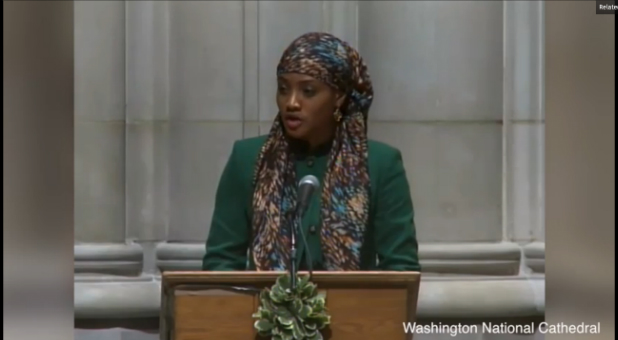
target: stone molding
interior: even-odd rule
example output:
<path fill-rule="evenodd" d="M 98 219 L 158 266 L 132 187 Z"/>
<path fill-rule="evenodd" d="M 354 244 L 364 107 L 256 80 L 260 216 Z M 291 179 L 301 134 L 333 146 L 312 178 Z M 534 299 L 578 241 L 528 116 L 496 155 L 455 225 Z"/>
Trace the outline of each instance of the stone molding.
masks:
<path fill-rule="evenodd" d="M 419 295 L 419 300 L 417 309 L 419 318 L 493 318 L 532 317 L 544 315 L 545 307 L 545 281 L 544 277 L 527 278 L 518 276 L 519 277 L 447 278 L 426 278 L 422 280 Z"/>
<path fill-rule="evenodd" d="M 77 274 L 105 274 L 129 276 L 137 276 L 142 272 L 143 264 L 143 248 L 138 244 L 129 243 L 127 244 L 74 244 L 74 272 Z"/>
<path fill-rule="evenodd" d="M 158 317 L 160 308 L 160 281 L 153 276 L 134 280 L 114 281 L 107 277 L 82 279 L 76 279 L 74 286 L 74 307 L 76 319 L 117 319 Z"/>
<path fill-rule="evenodd" d="M 524 246 L 524 254 L 526 261 L 526 266 L 531 269 L 533 273 L 545 273 L 545 242 L 534 242 Z"/>
<path fill-rule="evenodd" d="M 518 275 L 523 252 L 524 264 L 535 273 L 544 273 L 544 243 L 540 242 L 530 243 L 522 246 L 515 243 L 504 242 L 498 243 L 427 244 L 419 244 L 419 254 L 424 271 L 427 275 L 438 274 L 506 276 Z M 75 273 L 79 275 L 89 274 L 102 275 L 106 274 L 133 277 L 141 275 L 144 261 L 142 245 L 130 243 L 128 244 L 78 244 L 74 245 L 75 257 Z M 159 243 L 156 248 L 156 263 L 159 270 L 165 271 L 188 270 L 199 270 L 205 250 L 204 244 L 196 243 Z"/>
<path fill-rule="evenodd" d="M 419 318 L 425 319 L 440 318 L 458 318 L 462 319 L 489 318 L 534 317 L 543 316 L 545 307 L 544 301 L 545 277 L 527 278 L 519 277 L 485 277 L 481 278 L 469 277 L 430 277 L 422 278 L 417 309 Z M 74 288 L 75 319 L 118 319 L 151 317 L 155 318 L 159 316 L 160 298 L 160 279 L 154 276 L 137 280 L 121 282 L 103 278 L 99 280 L 77 281 Z"/>
<path fill-rule="evenodd" d="M 418 317 L 423 319 L 442 318 L 535 317 L 542 316 L 544 312 L 544 275 L 524 277 L 510 274 L 515 268 L 520 266 L 522 253 L 525 257 L 524 263 L 536 273 L 544 273 L 544 243 L 533 243 L 521 246 L 514 243 L 498 243 L 452 244 L 420 244 L 419 253 L 424 269 L 420 290 L 418 308 Z M 137 244 L 76 244 L 75 249 L 75 318 L 82 319 L 154 318 L 159 315 L 160 297 L 160 277 L 152 275 L 127 275 L 141 270 L 143 259 L 142 247 Z M 161 243 L 156 248 L 157 266 L 162 270 L 198 270 L 205 250 L 204 244 Z"/>
<path fill-rule="evenodd" d="M 424 273 L 468 275 L 488 275 L 492 276 L 511 275 L 518 275 L 521 258 L 521 249 L 519 245 L 512 243 L 504 242 L 502 243 L 472 243 L 450 244 L 419 244 L 419 256 Z"/>
<path fill-rule="evenodd" d="M 501 276 L 506 275 L 517 275 L 519 272 L 521 255 L 522 251 L 520 246 L 514 243 L 502 242 L 504 243 L 473 243 L 451 244 L 419 244 L 419 254 L 424 273 L 435 274 L 483 275 Z M 160 243 L 156 250 L 158 268 L 163 271 L 190 270 L 197 270 L 201 269 L 202 258 L 205 252 L 205 244 L 171 243 Z"/>

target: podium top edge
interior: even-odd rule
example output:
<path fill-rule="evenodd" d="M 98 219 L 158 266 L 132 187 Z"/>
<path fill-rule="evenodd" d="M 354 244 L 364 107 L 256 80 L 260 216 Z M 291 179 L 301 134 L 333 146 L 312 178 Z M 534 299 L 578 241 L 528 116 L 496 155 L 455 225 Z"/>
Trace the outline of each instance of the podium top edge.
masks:
<path fill-rule="evenodd" d="M 252 283 L 266 283 L 273 282 L 278 277 L 287 273 L 278 271 L 175 271 L 173 272 L 164 272 L 162 275 L 162 282 L 165 286 L 170 285 L 190 283 L 202 283 L 206 284 L 210 283 L 229 284 Z M 317 271 L 312 273 L 312 281 L 318 283 L 345 283 L 361 281 L 367 283 L 386 283 L 397 284 L 414 283 L 420 281 L 421 273 L 417 272 L 393 271 Z M 298 275 L 303 276 L 308 275 L 308 272 L 299 272 Z"/>

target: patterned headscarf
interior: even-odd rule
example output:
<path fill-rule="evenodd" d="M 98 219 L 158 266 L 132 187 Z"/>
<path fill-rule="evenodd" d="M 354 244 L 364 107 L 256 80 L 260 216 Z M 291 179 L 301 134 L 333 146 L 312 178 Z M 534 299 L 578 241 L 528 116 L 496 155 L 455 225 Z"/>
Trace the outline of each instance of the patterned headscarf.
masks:
<path fill-rule="evenodd" d="M 325 270 L 358 270 L 360 265 L 360 253 L 369 212 L 369 176 L 367 166 L 367 147 L 366 124 L 368 112 L 373 99 L 373 89 L 366 65 L 357 51 L 346 43 L 328 33 L 306 33 L 295 40 L 284 52 L 277 69 L 277 74 L 298 73 L 311 76 L 346 94 L 347 98 L 340 110 L 342 117 L 336 130 L 330 153 L 326 172 L 321 188 L 321 241 Z M 279 113 L 261 150 L 255 171 L 253 205 L 253 232 L 252 257 L 258 271 L 276 270 L 282 271 L 289 267 L 290 226 L 294 219 L 297 184 L 293 156 L 289 151 Z"/>

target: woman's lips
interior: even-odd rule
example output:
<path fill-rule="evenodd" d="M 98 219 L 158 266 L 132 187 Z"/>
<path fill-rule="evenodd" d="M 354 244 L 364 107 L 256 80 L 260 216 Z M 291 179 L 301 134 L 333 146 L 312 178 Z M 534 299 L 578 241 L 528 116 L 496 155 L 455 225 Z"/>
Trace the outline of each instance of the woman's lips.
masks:
<path fill-rule="evenodd" d="M 291 130 L 295 130 L 299 128 L 301 126 L 303 122 L 300 118 L 292 116 L 288 116 L 284 118 L 284 123 L 287 128 Z"/>

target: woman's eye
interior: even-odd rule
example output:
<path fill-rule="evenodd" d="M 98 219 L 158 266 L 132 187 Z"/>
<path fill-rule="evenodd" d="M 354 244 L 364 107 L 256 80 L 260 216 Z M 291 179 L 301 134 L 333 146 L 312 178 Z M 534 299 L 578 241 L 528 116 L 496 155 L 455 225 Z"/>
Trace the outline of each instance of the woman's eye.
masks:
<path fill-rule="evenodd" d="M 315 94 L 315 90 L 312 88 L 307 88 L 303 89 L 303 92 L 305 96 L 313 96 Z"/>
<path fill-rule="evenodd" d="M 283 94 L 287 92 L 287 88 L 283 86 L 279 86 L 278 88 L 278 92 L 281 94 Z"/>

